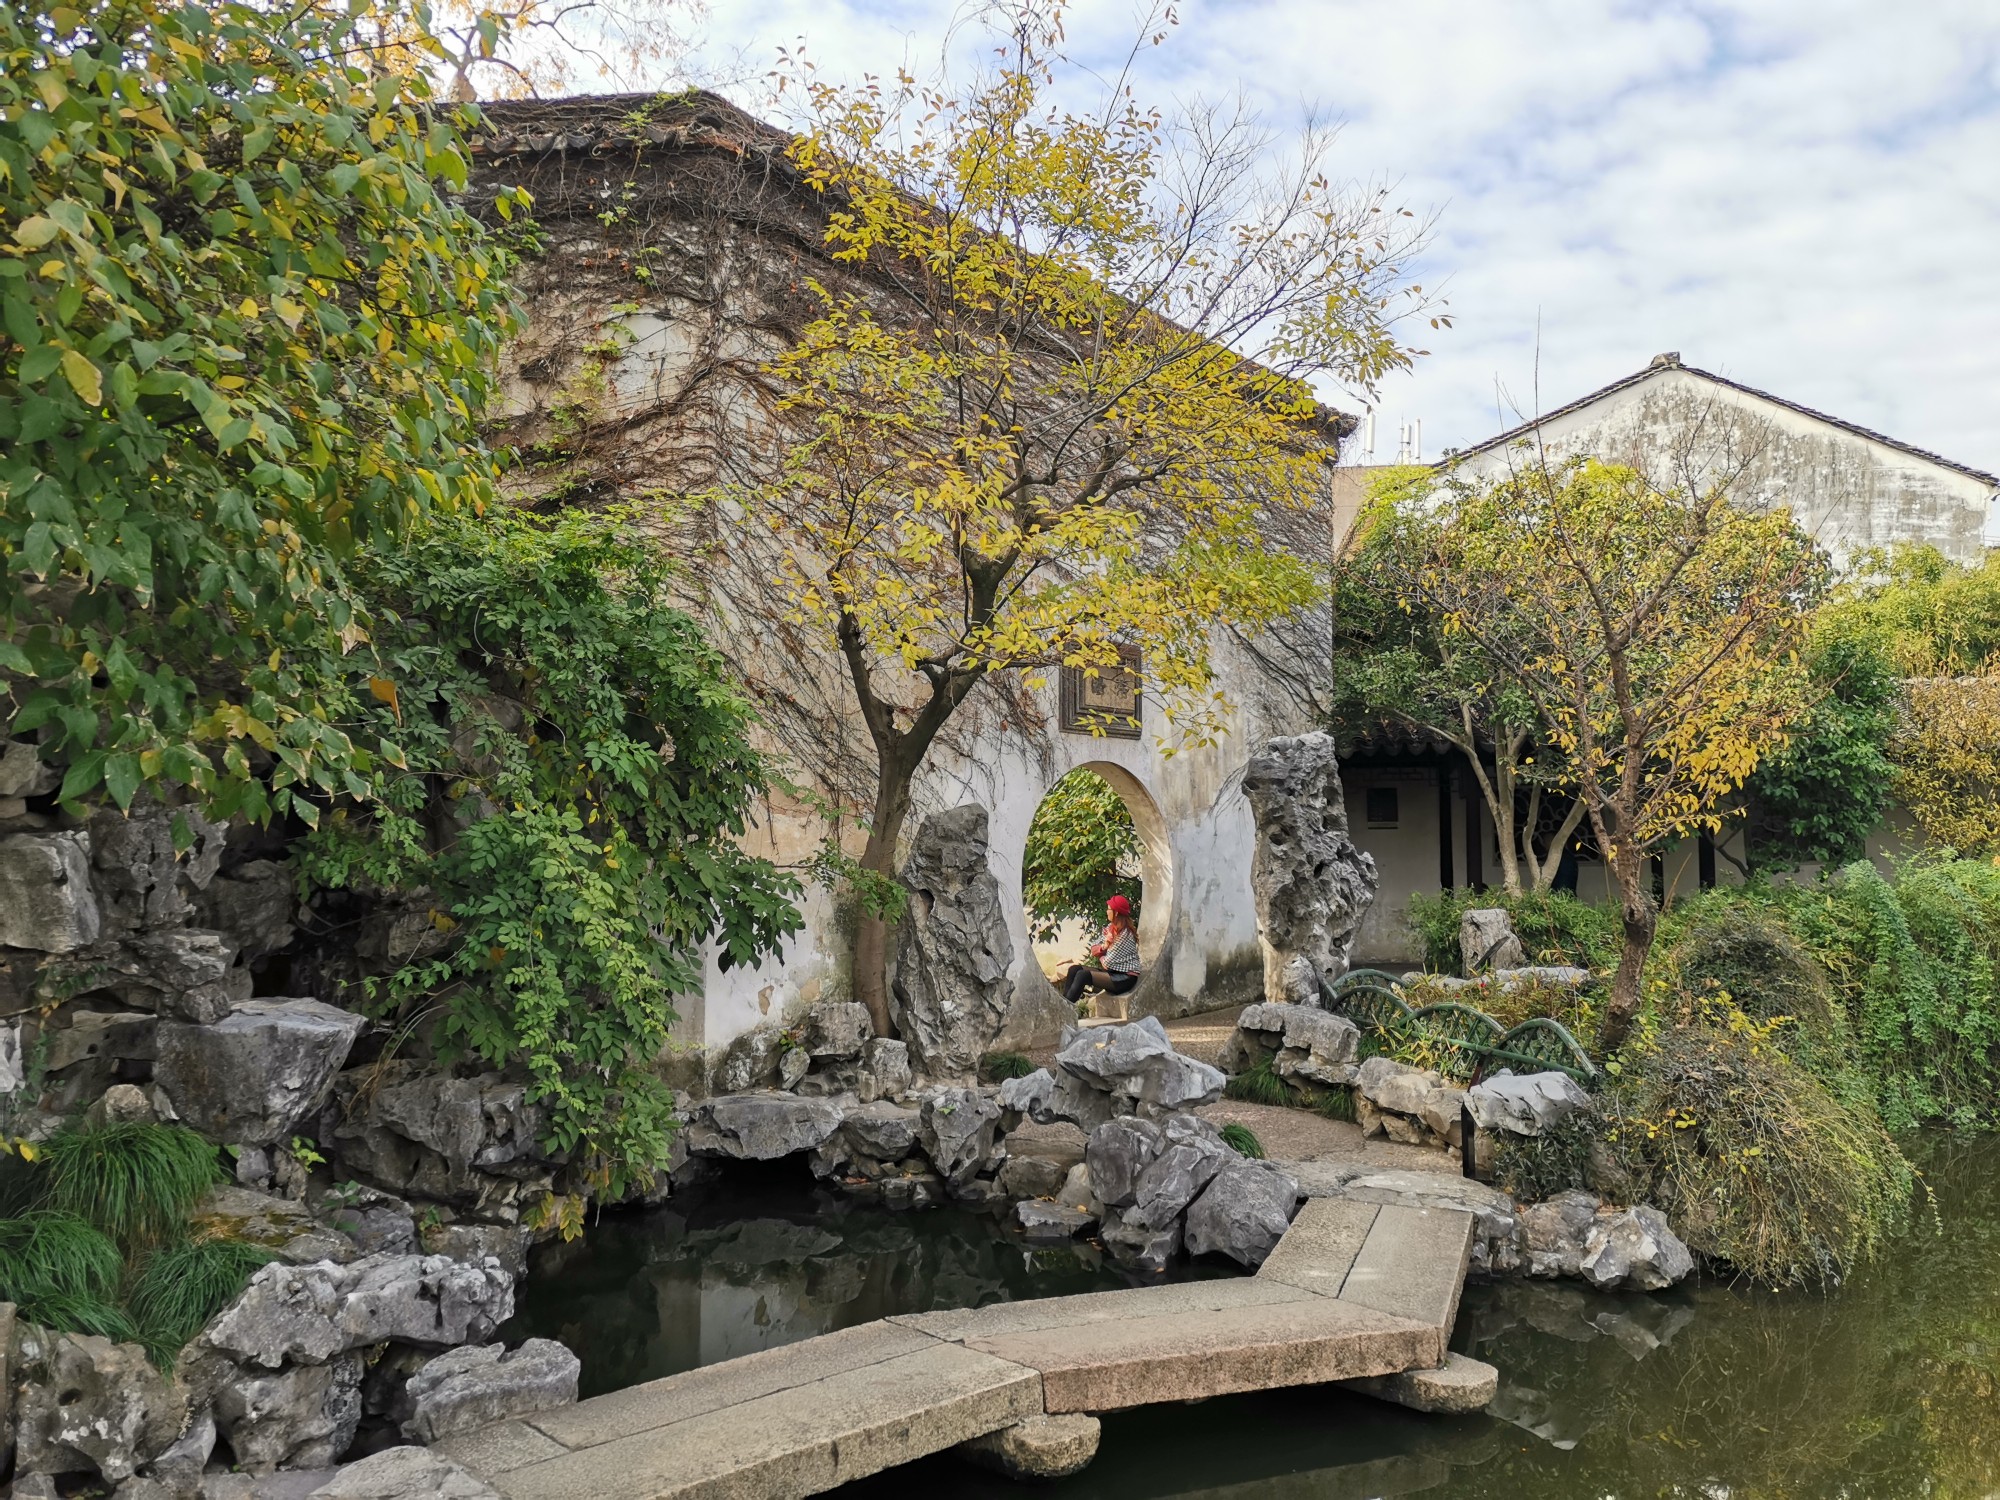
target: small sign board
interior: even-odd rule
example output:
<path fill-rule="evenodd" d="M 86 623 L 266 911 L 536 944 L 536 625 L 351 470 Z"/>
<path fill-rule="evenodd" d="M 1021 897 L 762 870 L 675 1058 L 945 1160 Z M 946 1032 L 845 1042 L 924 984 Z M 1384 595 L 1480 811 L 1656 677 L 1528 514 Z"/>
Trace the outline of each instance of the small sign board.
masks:
<path fill-rule="evenodd" d="M 1096 668 L 1094 676 L 1082 668 L 1064 666 L 1060 681 L 1060 727 L 1066 732 L 1130 739 L 1141 738 L 1143 718 L 1143 696 L 1140 685 L 1138 652 L 1130 648 L 1120 648 L 1120 666 Z"/>

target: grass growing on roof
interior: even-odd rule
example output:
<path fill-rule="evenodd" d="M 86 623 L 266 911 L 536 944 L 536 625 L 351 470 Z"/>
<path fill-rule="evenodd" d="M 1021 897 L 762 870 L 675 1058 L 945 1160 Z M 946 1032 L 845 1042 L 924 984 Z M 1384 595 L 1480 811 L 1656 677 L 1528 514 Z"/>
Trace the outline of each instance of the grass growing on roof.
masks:
<path fill-rule="evenodd" d="M 42 1160 L 48 1206 L 91 1223 L 130 1250 L 177 1236 L 188 1211 L 209 1187 L 223 1180 L 215 1149 L 191 1130 L 144 1122 L 124 1122 L 58 1133 L 43 1145 Z"/>

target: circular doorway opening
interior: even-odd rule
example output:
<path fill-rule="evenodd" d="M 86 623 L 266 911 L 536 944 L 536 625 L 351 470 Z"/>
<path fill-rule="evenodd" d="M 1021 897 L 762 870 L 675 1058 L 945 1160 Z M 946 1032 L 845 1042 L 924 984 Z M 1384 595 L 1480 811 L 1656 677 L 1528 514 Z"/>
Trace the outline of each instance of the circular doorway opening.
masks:
<path fill-rule="evenodd" d="M 1164 820 L 1151 796 L 1131 773 L 1113 763 L 1089 763 L 1071 770 L 1049 789 L 1033 816 L 1023 853 L 1024 916 L 1036 960 L 1052 982 L 1069 964 L 1085 959 L 1089 944 L 1104 924 L 1106 903 L 1112 895 L 1125 895 L 1138 915 L 1138 943 L 1142 962 L 1150 969 L 1165 944 L 1172 904 L 1172 867 Z"/>

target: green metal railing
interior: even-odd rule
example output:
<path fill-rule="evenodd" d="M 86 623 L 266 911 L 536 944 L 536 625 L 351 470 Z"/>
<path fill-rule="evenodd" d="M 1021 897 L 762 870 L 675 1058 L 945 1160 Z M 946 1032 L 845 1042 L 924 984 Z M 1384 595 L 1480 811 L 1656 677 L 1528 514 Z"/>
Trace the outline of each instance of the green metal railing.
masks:
<path fill-rule="evenodd" d="M 1562 1071 L 1583 1084 L 1594 1080 L 1599 1072 L 1585 1051 L 1563 1024 L 1547 1017 L 1531 1018 L 1509 1029 L 1492 1016 L 1470 1005 L 1450 1000 L 1412 1008 L 1405 999 L 1401 982 L 1380 970 L 1352 970 L 1335 983 L 1322 982 L 1322 999 L 1326 1009 L 1345 1015 L 1364 1028 L 1388 1035 L 1418 1036 L 1457 1051 L 1470 1061 L 1469 1075 L 1475 1082 L 1489 1071 L 1504 1067 Z"/>

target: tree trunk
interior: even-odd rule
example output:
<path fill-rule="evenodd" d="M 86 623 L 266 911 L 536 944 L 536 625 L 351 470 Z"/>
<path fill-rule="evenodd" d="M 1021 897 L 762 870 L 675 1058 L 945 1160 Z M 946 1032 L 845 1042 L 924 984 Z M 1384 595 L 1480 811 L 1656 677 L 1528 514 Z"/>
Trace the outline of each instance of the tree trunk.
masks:
<path fill-rule="evenodd" d="M 1642 997 L 1641 980 L 1657 926 L 1657 909 L 1645 884 L 1650 865 L 1642 852 L 1621 848 L 1610 855 L 1610 865 L 1620 894 L 1623 937 L 1619 964 L 1613 980 L 1612 994 L 1598 1031 L 1597 1046 L 1600 1056 L 1609 1056 L 1622 1045 L 1639 1010 Z"/>
<path fill-rule="evenodd" d="M 898 757 L 878 752 L 878 791 L 873 821 L 860 863 L 862 870 L 894 881 L 897 848 L 910 803 L 913 773 Z M 889 938 L 894 924 L 864 910 L 860 913 L 853 954 L 853 983 L 855 999 L 867 1007 L 876 1036 L 887 1038 L 896 1036 L 890 1014 L 886 968 Z"/>

